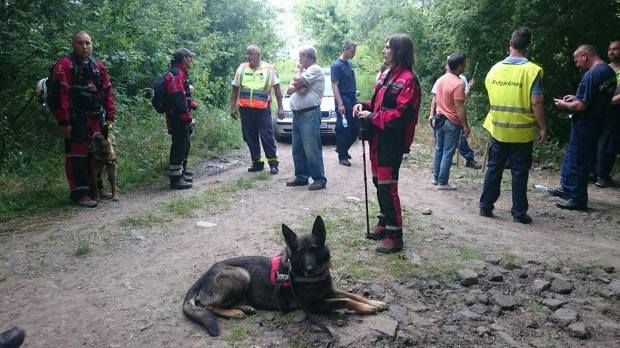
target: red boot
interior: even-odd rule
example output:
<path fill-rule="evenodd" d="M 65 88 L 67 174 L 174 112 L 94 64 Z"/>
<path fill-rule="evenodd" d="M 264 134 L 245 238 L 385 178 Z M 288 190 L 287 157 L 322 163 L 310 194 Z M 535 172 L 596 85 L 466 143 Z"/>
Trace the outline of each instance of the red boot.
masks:
<path fill-rule="evenodd" d="M 393 253 L 403 250 L 403 242 L 402 235 L 395 235 L 391 234 L 393 235 L 388 235 L 384 237 L 380 245 L 376 249 L 376 251 L 382 253 L 386 254 Z"/>
<path fill-rule="evenodd" d="M 386 227 L 381 225 L 376 225 L 372 230 L 371 228 L 370 233 L 368 236 L 369 239 L 375 240 L 379 240 L 383 238 L 384 238 L 386 231 Z"/>

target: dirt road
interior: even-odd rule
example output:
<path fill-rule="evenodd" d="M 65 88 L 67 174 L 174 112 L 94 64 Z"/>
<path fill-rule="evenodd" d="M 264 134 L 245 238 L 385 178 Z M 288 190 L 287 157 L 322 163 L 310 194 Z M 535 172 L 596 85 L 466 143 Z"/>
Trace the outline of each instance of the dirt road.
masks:
<path fill-rule="evenodd" d="M 283 222 L 299 232 L 309 232 L 311 220 L 319 213 L 326 218 L 335 282 L 345 289 L 390 302 L 390 310 L 375 316 L 357 317 L 345 312 L 320 317 L 336 333 L 338 346 L 449 345 L 518 346 L 617 346 L 620 341 L 620 305 L 612 290 L 620 268 L 620 190 L 591 188 L 591 211 L 585 213 L 565 212 L 553 207 L 553 199 L 537 192 L 529 192 L 530 213 L 535 222 L 527 226 L 511 222 L 509 176 L 505 180 L 494 220 L 477 216 L 477 204 L 483 179 L 479 171 L 454 168 L 451 175 L 459 191 L 441 192 L 431 185 L 428 165 L 432 150 L 421 144 L 408 157 L 401 170 L 400 189 L 405 218 L 405 253 L 387 256 L 374 254 L 374 243 L 364 239 L 363 187 L 360 143 L 352 151 L 353 167 L 339 166 L 332 144 L 324 147 L 328 189 L 315 192 L 284 186 L 293 172 L 290 145 L 278 144 L 282 162 L 280 175 L 246 173 L 246 152 L 240 153 L 227 170 L 207 177 L 205 164 L 196 176 L 194 189 L 174 193 L 162 186 L 122 195 L 120 203 L 104 202 L 96 209 L 70 209 L 0 226 L 0 331 L 18 323 L 27 330 L 26 347 L 195 347 L 218 346 L 301 346 L 326 344 L 326 336 L 308 324 L 300 313 L 286 314 L 261 312 L 245 320 L 222 320 L 223 336 L 214 338 L 182 316 L 181 304 L 185 291 L 213 262 L 228 257 L 257 254 L 276 255 L 283 246 L 278 230 Z M 534 169 L 529 184 L 557 184 L 557 175 Z M 563 302 L 559 307 L 576 312 L 574 318 L 557 319 L 557 309 L 542 303 L 546 300 Z M 459 271 L 467 267 L 477 273 L 477 284 L 465 286 Z M 517 301 L 514 306 L 503 306 L 501 294 Z M 569 292 L 557 290 L 561 280 L 572 284 Z M 374 187 L 369 188 L 372 209 L 376 210 Z M 537 281 L 548 281 L 552 285 L 537 291 Z M 578 326 L 583 323 L 586 333 L 579 339 Z"/>

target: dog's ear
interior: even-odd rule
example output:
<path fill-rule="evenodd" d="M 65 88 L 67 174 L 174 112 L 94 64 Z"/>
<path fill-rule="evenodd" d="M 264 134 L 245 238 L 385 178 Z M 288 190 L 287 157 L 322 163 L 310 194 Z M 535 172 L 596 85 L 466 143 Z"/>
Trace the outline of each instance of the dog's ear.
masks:
<path fill-rule="evenodd" d="M 292 250 L 293 250 L 297 239 L 297 235 L 286 225 L 282 223 L 282 233 L 286 243 L 288 247 Z"/>
<path fill-rule="evenodd" d="M 325 227 L 324 222 L 321 216 L 320 215 L 316 217 L 313 227 L 312 233 L 316 240 L 319 245 L 324 245 L 325 243 L 326 235 L 326 231 Z"/>

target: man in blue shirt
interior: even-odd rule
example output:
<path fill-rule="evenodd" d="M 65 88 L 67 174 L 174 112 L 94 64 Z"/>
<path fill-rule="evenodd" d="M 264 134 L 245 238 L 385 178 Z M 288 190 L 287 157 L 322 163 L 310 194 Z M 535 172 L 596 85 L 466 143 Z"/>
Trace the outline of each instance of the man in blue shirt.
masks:
<path fill-rule="evenodd" d="M 349 159 L 351 158 L 348 152 L 350 148 L 355 141 L 359 131 L 359 123 L 358 119 L 353 117 L 352 113 L 352 109 L 356 101 L 356 84 L 354 71 L 350 60 L 355 56 L 356 50 L 356 44 L 350 40 L 346 40 L 343 44 L 342 52 L 340 56 L 333 64 L 331 68 L 331 80 L 336 106 L 337 120 L 335 129 L 337 144 L 336 150 L 340 164 L 346 166 L 351 166 Z"/>
<path fill-rule="evenodd" d="M 573 54 L 574 61 L 577 67 L 586 70 L 577 89 L 576 95 L 567 95 L 560 99 L 554 99 L 556 107 L 573 114 L 571 118 L 571 127 L 570 136 L 561 170 L 560 188 L 548 190 L 551 195 L 565 199 L 555 205 L 559 208 L 573 210 L 587 210 L 588 195 L 587 190 L 590 157 L 596 147 L 597 141 L 603 129 L 605 113 L 608 109 L 616 87 L 616 78 L 615 73 L 598 55 L 592 45 L 580 45 Z"/>

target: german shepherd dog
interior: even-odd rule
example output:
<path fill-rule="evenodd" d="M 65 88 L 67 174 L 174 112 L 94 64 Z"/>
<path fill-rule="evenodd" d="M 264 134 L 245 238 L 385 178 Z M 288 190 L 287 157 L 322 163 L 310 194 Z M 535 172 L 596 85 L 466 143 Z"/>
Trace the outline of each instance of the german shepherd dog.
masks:
<path fill-rule="evenodd" d="M 95 187 L 95 199 L 100 201 L 100 191 L 97 185 L 98 180 L 103 170 L 107 169 L 107 175 L 110 186 L 113 201 L 118 201 L 116 181 L 117 159 L 115 151 L 113 147 L 113 142 L 114 138 L 108 127 L 104 126 L 101 132 L 95 133 L 92 138 L 89 148 L 90 167 L 92 187 Z"/>
<path fill-rule="evenodd" d="M 274 265 L 278 267 L 272 258 L 260 256 L 237 257 L 215 263 L 187 292 L 183 304 L 184 314 L 190 319 L 205 327 L 211 336 L 219 336 L 220 332 L 216 315 L 226 318 L 245 318 L 246 314 L 254 313 L 255 309 L 288 311 L 300 308 L 313 313 L 323 313 L 338 309 L 348 309 L 360 314 L 371 314 L 389 308 L 387 304 L 333 288 L 329 270 L 330 264 L 330 252 L 325 244 L 326 232 L 324 222 L 318 215 L 313 226 L 312 233 L 299 237 L 286 225 L 282 224 L 282 232 L 287 246 L 282 254 L 277 274 L 273 270 Z M 283 278 L 279 270 L 287 269 L 289 286 L 278 283 L 274 284 L 274 279 Z"/>

